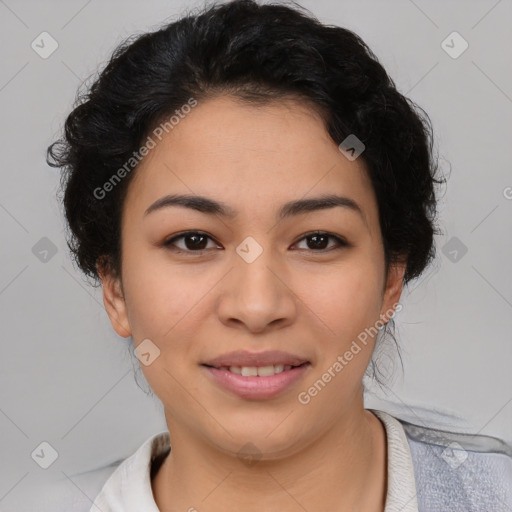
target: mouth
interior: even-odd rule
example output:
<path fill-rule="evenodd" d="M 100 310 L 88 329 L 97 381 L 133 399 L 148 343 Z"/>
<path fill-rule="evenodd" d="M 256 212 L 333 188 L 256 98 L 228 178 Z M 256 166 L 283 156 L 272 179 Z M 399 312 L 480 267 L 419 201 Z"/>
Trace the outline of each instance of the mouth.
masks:
<path fill-rule="evenodd" d="M 218 367 L 207 364 L 199 365 L 205 370 L 206 374 L 213 384 L 245 400 L 255 401 L 272 399 L 294 388 L 308 373 L 311 367 L 310 361 L 295 365 L 287 364 L 280 364 L 260 366 L 222 366 Z"/>
<path fill-rule="evenodd" d="M 292 365 L 286 364 L 280 364 L 260 366 L 216 366 L 204 364 L 202 366 L 219 370 L 227 371 L 234 374 L 240 375 L 243 377 L 269 377 L 310 364 L 306 361 L 301 364 Z"/>

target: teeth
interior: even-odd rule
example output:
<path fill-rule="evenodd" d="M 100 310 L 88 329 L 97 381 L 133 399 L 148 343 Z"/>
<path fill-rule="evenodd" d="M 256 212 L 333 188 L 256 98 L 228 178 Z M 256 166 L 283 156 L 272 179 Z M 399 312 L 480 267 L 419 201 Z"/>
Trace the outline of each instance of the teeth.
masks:
<path fill-rule="evenodd" d="M 241 375 L 245 377 L 253 376 L 257 376 L 258 374 L 258 368 L 256 367 L 241 367 Z"/>
<path fill-rule="evenodd" d="M 245 377 L 256 376 L 272 376 L 287 370 L 291 369 L 291 365 L 268 365 L 270 366 L 254 367 L 239 367 L 233 366 L 229 367 L 229 371 L 233 373 L 241 375 Z"/>
<path fill-rule="evenodd" d="M 259 367 L 257 370 L 259 376 L 271 376 L 275 374 L 275 367 L 272 365 L 269 366 Z"/>

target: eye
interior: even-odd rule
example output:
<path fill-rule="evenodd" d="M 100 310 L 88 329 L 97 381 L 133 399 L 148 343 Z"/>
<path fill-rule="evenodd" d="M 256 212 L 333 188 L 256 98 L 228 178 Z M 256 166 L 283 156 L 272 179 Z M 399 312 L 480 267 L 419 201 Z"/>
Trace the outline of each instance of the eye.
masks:
<path fill-rule="evenodd" d="M 213 239 L 205 233 L 198 231 L 189 231 L 173 237 L 165 241 L 162 245 L 178 252 L 196 252 L 200 253 L 208 248 L 207 245 L 208 240 L 214 241 Z M 177 246 L 176 242 L 182 239 L 184 240 L 184 246 Z"/>
<path fill-rule="evenodd" d="M 328 251 L 345 247 L 347 247 L 350 245 L 344 239 L 336 235 L 331 234 L 327 232 L 315 231 L 304 236 L 299 242 L 301 242 L 304 240 L 311 240 L 311 243 L 306 242 L 307 247 L 304 249 L 308 250 L 312 250 L 316 252 Z M 334 240 L 336 244 L 328 248 L 326 245 L 326 243 L 328 247 L 328 240 L 330 239 Z"/>
<path fill-rule="evenodd" d="M 201 253 L 209 248 L 219 248 L 214 242 L 213 247 L 208 247 L 208 241 L 215 242 L 210 236 L 203 232 L 199 231 L 187 231 L 173 237 L 165 241 L 162 245 L 174 251 L 184 253 Z M 312 241 L 306 242 L 307 248 L 298 248 L 301 250 L 309 250 L 315 252 L 324 252 L 350 246 L 345 240 L 339 236 L 326 232 L 316 231 L 306 234 L 304 237 L 294 244 L 295 245 L 303 241 Z M 333 240 L 335 245 L 329 247 L 328 240 Z M 177 242 L 183 240 L 184 244 L 180 246 Z"/>

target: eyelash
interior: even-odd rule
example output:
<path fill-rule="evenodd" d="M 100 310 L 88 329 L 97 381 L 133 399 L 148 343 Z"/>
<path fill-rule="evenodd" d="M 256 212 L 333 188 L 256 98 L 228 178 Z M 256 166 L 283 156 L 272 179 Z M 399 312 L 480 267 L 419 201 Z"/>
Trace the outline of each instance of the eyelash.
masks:
<path fill-rule="evenodd" d="M 215 240 L 206 233 L 201 231 L 186 231 L 169 239 L 164 241 L 162 245 L 177 253 L 197 253 L 199 256 L 209 249 L 193 250 L 176 248 L 172 246 L 176 241 L 191 235 L 197 235 L 204 236 L 213 241 Z M 333 247 L 326 249 L 321 249 L 317 250 L 311 249 L 298 249 L 301 250 L 305 250 L 316 253 L 324 253 L 329 252 L 332 250 L 342 249 L 350 246 L 350 244 L 344 239 L 336 235 L 323 231 L 314 231 L 305 234 L 301 239 L 294 243 L 294 245 L 312 236 L 326 236 L 329 238 L 333 239 L 337 242 L 338 246 Z"/>

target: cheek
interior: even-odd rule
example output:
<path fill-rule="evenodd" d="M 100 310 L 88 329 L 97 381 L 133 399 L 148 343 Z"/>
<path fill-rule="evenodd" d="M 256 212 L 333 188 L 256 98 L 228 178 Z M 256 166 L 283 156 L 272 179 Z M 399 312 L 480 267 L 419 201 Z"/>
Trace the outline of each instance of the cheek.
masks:
<path fill-rule="evenodd" d="M 335 339 L 343 344 L 348 343 L 367 327 L 375 323 L 379 317 L 381 300 L 381 283 L 377 267 L 370 265 L 354 265 L 349 268 L 338 269 L 330 273 L 329 277 L 325 279 L 319 284 L 313 287 L 309 286 L 306 292 L 307 304 L 312 304 L 311 308 L 329 329 L 329 333 L 333 336 L 327 338 Z"/>
<path fill-rule="evenodd" d="M 179 328 L 180 320 L 194 313 L 194 306 L 206 292 L 206 285 L 203 280 L 190 275 L 189 271 L 177 265 L 171 265 L 162 256 L 162 248 L 142 251 L 133 250 L 128 254 L 123 262 L 123 278 L 126 295 L 127 311 L 128 318 L 133 332 L 133 338 L 137 341 L 146 338 L 154 339 L 161 343 L 174 331 Z"/>
<path fill-rule="evenodd" d="M 197 280 L 185 278 L 174 272 L 160 273 L 155 271 L 145 279 L 140 279 L 129 288 L 129 312 L 130 324 L 136 337 L 137 333 L 144 337 L 153 337 L 161 343 L 167 343 L 167 339 L 172 339 L 174 334 L 179 331 L 182 325 L 189 324 L 200 307 L 201 299 L 207 292 L 207 288 Z"/>
<path fill-rule="evenodd" d="M 371 359 L 375 341 L 371 338 L 377 334 L 371 328 L 379 318 L 381 298 L 381 282 L 379 278 L 379 269 L 375 266 L 354 265 L 350 271 L 346 268 L 331 273 L 329 279 L 314 288 L 308 288 L 308 304 L 315 313 L 314 318 L 323 320 L 318 324 L 320 330 L 316 338 L 317 346 L 318 367 L 298 398 L 301 405 L 309 400 L 318 411 L 313 417 L 322 416 L 327 423 L 332 416 L 324 414 L 332 403 L 345 404 L 350 402 L 350 397 L 359 391 L 361 381 Z M 333 410 L 332 415 L 338 414 L 342 409 Z"/>
<path fill-rule="evenodd" d="M 202 322 L 199 316 L 206 303 L 204 299 L 213 284 L 197 278 L 184 277 L 184 272 L 172 267 L 165 268 L 139 264 L 125 270 L 127 277 L 125 287 L 127 296 L 128 314 L 135 347 L 145 339 L 151 340 L 160 350 L 158 357 L 149 365 L 140 364 L 142 372 L 151 388 L 162 401 L 185 406 L 186 401 L 179 383 L 184 381 L 185 369 L 183 362 L 193 360 L 194 338 Z"/>

